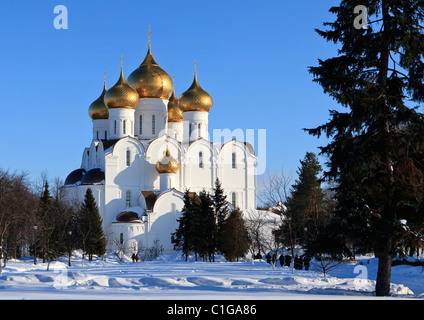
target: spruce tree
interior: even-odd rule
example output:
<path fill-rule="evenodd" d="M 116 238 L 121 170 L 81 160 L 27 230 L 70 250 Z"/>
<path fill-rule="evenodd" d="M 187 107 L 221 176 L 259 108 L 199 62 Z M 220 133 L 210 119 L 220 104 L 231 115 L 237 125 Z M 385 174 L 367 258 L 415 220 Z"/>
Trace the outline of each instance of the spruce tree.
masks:
<path fill-rule="evenodd" d="M 226 195 L 224 195 L 224 190 L 222 189 L 221 182 L 217 179 L 216 179 L 214 191 L 212 196 L 215 215 L 216 225 L 214 233 L 214 239 L 216 251 L 222 251 L 222 241 L 221 236 L 222 232 L 223 224 L 228 215 L 228 204 L 226 200 Z"/>
<path fill-rule="evenodd" d="M 226 259 L 230 261 L 238 260 L 240 258 L 245 256 L 249 249 L 250 243 L 247 229 L 240 210 L 239 208 L 235 208 L 230 214 L 228 218 L 224 221 L 222 229 L 222 238 L 221 249 Z"/>
<path fill-rule="evenodd" d="M 303 160 L 300 160 L 300 166 L 297 171 L 298 177 L 291 189 L 291 194 L 287 201 L 287 210 L 286 215 L 291 219 L 297 223 L 296 230 L 299 230 L 298 240 L 298 244 L 305 245 L 314 238 L 317 234 L 323 221 L 323 201 L 324 195 L 321 186 L 321 176 L 322 168 L 315 154 L 310 152 L 307 152 Z"/>
<path fill-rule="evenodd" d="M 199 194 L 199 201 L 194 209 L 195 215 L 194 214 L 195 227 L 193 228 L 194 234 L 194 249 L 205 261 L 208 257 L 211 262 L 212 261 L 216 252 L 214 237 L 215 232 L 216 228 L 216 224 L 213 205 L 213 201 L 210 194 L 203 189 Z"/>
<path fill-rule="evenodd" d="M 379 260 L 376 288 L 376 296 L 388 295 L 390 291 L 391 258 L 399 245 L 399 237 L 404 230 L 398 221 L 406 219 L 409 230 L 423 221 L 423 172 L 422 151 L 424 127 L 423 115 L 417 109 L 424 101 L 424 37 L 423 32 L 424 2 L 420 0 L 342 0 L 339 5 L 329 10 L 337 16 L 334 22 L 324 24 L 329 30 L 316 30 L 324 39 L 339 44 L 338 56 L 324 60 L 319 60 L 319 65 L 309 69 L 317 83 L 346 111 L 331 110 L 329 122 L 313 129 L 305 129 L 311 134 L 317 136 L 324 134 L 331 140 L 328 145 L 321 147 L 321 153 L 328 156 L 328 169 L 324 176 L 338 185 L 335 189 L 338 206 L 336 213 L 342 232 L 363 248 L 374 251 Z M 355 27 L 355 6 L 366 6 L 369 19 L 362 28 Z"/>
<path fill-rule="evenodd" d="M 100 217 L 99 211 L 93 195 L 92 190 L 88 188 L 85 195 L 84 201 L 82 205 L 81 210 L 82 217 L 81 221 L 83 224 L 84 233 L 86 237 L 85 249 L 91 262 L 93 255 L 101 256 L 105 254 L 106 248 L 106 238 L 105 238 L 102 226 L 102 221 Z"/>
<path fill-rule="evenodd" d="M 176 231 L 172 235 L 172 242 L 174 245 L 174 249 L 181 250 L 185 257 L 187 262 L 189 254 L 193 251 L 194 245 L 194 230 L 195 226 L 194 205 L 193 201 L 195 201 L 188 190 L 184 194 L 184 205 L 181 214 L 180 218 L 178 219 L 179 225 Z"/>
<path fill-rule="evenodd" d="M 38 251 L 42 254 L 43 263 L 47 261 L 49 262 L 53 259 L 52 244 L 52 236 L 54 229 L 55 216 L 53 214 L 53 199 L 51 196 L 48 181 L 44 179 L 43 186 L 43 190 L 39 200 L 38 213 L 39 219 L 41 226 L 41 240 L 39 243 L 42 249 Z"/>

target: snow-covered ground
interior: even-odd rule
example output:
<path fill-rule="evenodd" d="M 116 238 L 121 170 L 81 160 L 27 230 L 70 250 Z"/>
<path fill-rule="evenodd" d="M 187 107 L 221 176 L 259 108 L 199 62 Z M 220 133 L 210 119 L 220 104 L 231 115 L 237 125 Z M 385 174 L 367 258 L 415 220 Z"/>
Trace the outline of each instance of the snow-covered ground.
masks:
<path fill-rule="evenodd" d="M 0 278 L 0 299 L 133 299 L 188 300 L 219 299 L 244 300 L 261 299 L 265 300 L 284 299 L 377 299 L 374 296 L 377 260 L 373 258 L 363 257 L 354 262 L 349 262 L 334 270 L 324 279 L 323 274 L 314 270 L 295 270 L 277 265 L 275 270 L 264 261 L 260 262 L 256 260 L 254 264 L 248 261 L 233 263 L 218 259 L 215 263 L 190 261 L 186 262 L 177 255 L 163 256 L 154 261 L 133 263 L 127 260 L 121 265 L 115 256 L 108 256 L 104 262 L 97 260 L 90 263 L 86 260 L 83 267 L 79 256 L 73 257 L 72 266 L 68 268 L 66 259 L 51 263 L 49 272 L 46 264 L 39 262 L 36 266 L 30 258 L 9 261 Z M 411 299 L 424 298 L 424 275 L 422 268 L 403 265 L 392 267 L 392 295 L 389 299 Z"/>

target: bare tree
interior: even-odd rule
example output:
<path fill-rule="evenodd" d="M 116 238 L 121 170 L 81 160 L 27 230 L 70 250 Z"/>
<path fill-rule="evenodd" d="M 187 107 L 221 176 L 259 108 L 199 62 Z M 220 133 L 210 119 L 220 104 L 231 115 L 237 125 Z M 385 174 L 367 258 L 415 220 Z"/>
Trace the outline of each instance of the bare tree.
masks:
<path fill-rule="evenodd" d="M 287 174 L 282 170 L 271 174 L 268 174 L 263 182 L 261 187 L 262 191 L 259 192 L 258 196 L 259 200 L 265 208 L 270 208 L 275 206 L 279 204 L 279 203 L 283 204 L 286 202 L 290 192 L 290 187 L 292 179 L 292 173 Z"/>
<path fill-rule="evenodd" d="M 268 224 L 272 234 L 266 238 L 267 240 L 265 243 L 267 249 L 272 251 L 275 256 L 278 252 L 277 250 L 283 245 L 289 246 L 291 250 L 292 256 L 294 256 L 294 252 L 297 241 L 297 234 L 295 231 L 296 226 L 295 225 L 293 219 L 287 216 L 287 209 L 285 205 L 290 194 L 290 187 L 292 179 L 292 174 L 286 174 L 283 170 L 268 175 L 262 186 L 262 190 L 259 195 L 259 199 L 268 210 L 274 214 Z M 272 260 L 274 269 L 278 257 L 274 256 Z"/>
<path fill-rule="evenodd" d="M 325 279 L 328 272 L 337 268 L 347 261 L 346 259 L 338 259 L 334 258 L 329 255 L 325 254 L 319 254 L 312 262 L 312 264 L 316 270 L 317 270 L 323 273 Z"/>
<path fill-rule="evenodd" d="M 265 231 L 265 235 L 263 243 L 264 247 L 271 255 L 271 264 L 274 271 L 278 260 L 278 253 L 282 245 L 281 239 L 278 235 L 278 232 L 281 228 L 283 224 L 285 219 L 283 214 L 278 214 L 272 211 L 269 211 L 268 218 L 266 219 L 266 223 L 264 227 Z"/>
<path fill-rule="evenodd" d="M 252 257 L 252 264 L 254 264 L 256 253 L 260 255 L 265 252 L 265 247 L 264 243 L 265 235 L 266 216 L 263 211 L 257 210 L 249 210 L 244 213 L 246 227 L 248 232 L 250 243 L 250 247 L 249 249 L 251 253 Z"/>

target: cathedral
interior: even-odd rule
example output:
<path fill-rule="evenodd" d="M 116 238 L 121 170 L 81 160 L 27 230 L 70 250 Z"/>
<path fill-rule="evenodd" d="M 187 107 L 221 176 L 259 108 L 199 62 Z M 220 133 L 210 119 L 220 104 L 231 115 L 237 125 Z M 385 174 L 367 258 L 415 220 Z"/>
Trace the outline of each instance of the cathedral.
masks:
<path fill-rule="evenodd" d="M 171 77 L 158 64 L 152 54 L 149 35 L 148 51 L 142 63 L 125 79 L 121 57 L 121 74 L 115 85 L 107 89 L 105 80 L 102 93 L 87 109 L 92 122 L 92 138 L 90 146 L 83 150 L 81 167 L 68 174 L 62 189 L 67 199 L 82 202 L 87 189 L 91 188 L 98 206 L 108 244 L 108 249 L 112 250 L 123 244 L 130 248 L 141 244 L 145 247 L 152 247 L 154 243 L 159 244 L 168 253 L 172 252 L 171 234 L 177 229 L 179 217 L 184 204 L 183 195 L 186 190 L 197 193 L 204 190 L 212 193 L 216 180 L 220 180 L 230 206 L 246 210 L 256 208 L 256 180 L 255 169 L 257 160 L 251 143 L 235 140 L 210 142 L 208 117 L 213 105 L 213 98 L 199 84 L 195 66 L 193 82 L 190 87 L 177 98 Z"/>

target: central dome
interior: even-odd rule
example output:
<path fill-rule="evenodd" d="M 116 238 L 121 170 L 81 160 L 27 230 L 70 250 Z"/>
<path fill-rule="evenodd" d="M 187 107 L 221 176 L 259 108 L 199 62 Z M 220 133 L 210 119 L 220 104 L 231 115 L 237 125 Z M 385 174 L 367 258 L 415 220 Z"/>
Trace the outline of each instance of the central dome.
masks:
<path fill-rule="evenodd" d="M 140 98 L 149 98 L 168 99 L 171 97 L 173 88 L 172 81 L 169 75 L 158 65 L 153 56 L 149 45 L 147 54 L 144 60 L 136 70 L 131 73 L 127 80 L 129 85 L 135 89 L 138 93 Z"/>

